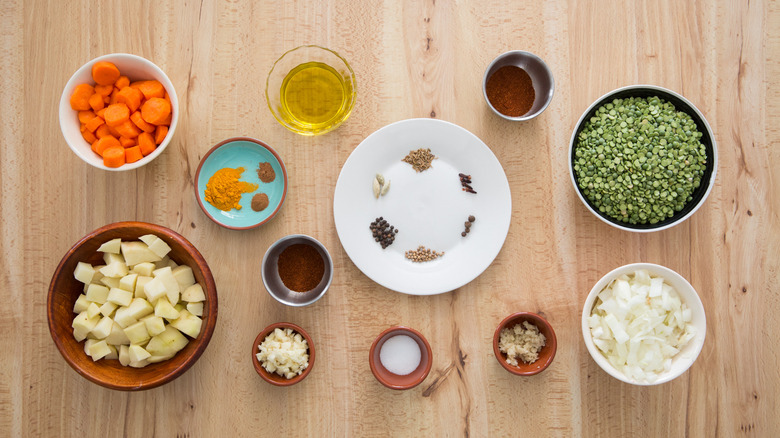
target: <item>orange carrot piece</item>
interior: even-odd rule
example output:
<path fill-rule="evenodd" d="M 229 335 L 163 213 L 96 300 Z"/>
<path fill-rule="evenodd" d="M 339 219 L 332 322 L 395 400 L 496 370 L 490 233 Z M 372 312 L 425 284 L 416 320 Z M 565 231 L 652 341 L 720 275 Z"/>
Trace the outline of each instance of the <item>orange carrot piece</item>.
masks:
<path fill-rule="evenodd" d="M 85 130 L 82 134 L 83 138 L 90 144 L 96 141 L 97 137 L 91 132 L 87 130 Z"/>
<path fill-rule="evenodd" d="M 94 117 L 87 122 L 85 123 L 86 127 L 89 132 L 95 132 L 100 126 L 104 124 L 104 120 L 98 117 Z"/>
<path fill-rule="evenodd" d="M 132 163 L 141 160 L 143 156 L 139 146 L 133 146 L 125 149 L 125 159 L 126 163 Z"/>
<path fill-rule="evenodd" d="M 109 95 L 103 97 L 104 105 L 106 105 L 110 104 L 110 100 L 111 96 Z"/>
<path fill-rule="evenodd" d="M 103 108 L 104 108 L 105 104 L 102 96 L 96 93 L 90 97 L 88 102 L 93 110 L 93 111 L 97 111 Z"/>
<path fill-rule="evenodd" d="M 143 94 L 146 99 L 150 99 L 154 97 L 164 98 L 166 92 L 164 87 L 159 81 L 155 80 L 148 80 L 146 81 L 142 81 L 138 83 L 138 88 Z"/>
<path fill-rule="evenodd" d="M 95 141 L 91 143 L 91 148 L 97 155 L 97 151 L 96 147 L 99 140 L 100 139 L 96 139 Z M 100 155 L 99 153 L 98 155 Z M 102 155 L 101 156 L 102 158 Z"/>
<path fill-rule="evenodd" d="M 123 103 L 114 103 L 116 104 L 109 105 L 104 114 L 105 120 L 109 126 L 114 127 L 120 125 L 129 120 L 130 111 L 127 105 Z"/>
<path fill-rule="evenodd" d="M 110 95 L 113 90 L 113 84 L 103 85 L 98 84 L 94 86 L 95 92 L 95 93 L 100 95 L 104 97 Z"/>
<path fill-rule="evenodd" d="M 152 134 L 146 132 L 142 132 L 138 137 L 138 146 L 140 147 L 143 154 L 145 156 L 152 152 L 156 147 Z"/>
<path fill-rule="evenodd" d="M 95 152 L 102 156 L 103 156 L 106 149 L 113 147 L 118 147 L 123 149 L 119 141 L 115 137 L 111 136 L 107 136 L 97 140 L 95 147 Z"/>
<path fill-rule="evenodd" d="M 70 98 L 70 104 L 72 109 L 78 111 L 84 111 L 92 109 L 89 104 L 89 99 L 94 93 L 94 89 L 91 85 L 85 84 L 80 84 L 75 87 L 73 92 Z"/>
<path fill-rule="evenodd" d="M 114 127 L 108 126 L 108 131 L 109 129 L 110 134 L 117 138 L 121 137 L 121 135 Z"/>
<path fill-rule="evenodd" d="M 123 103 L 127 105 L 131 113 L 136 111 L 141 105 L 144 96 L 140 90 L 129 87 L 125 87 L 117 93 L 117 103 Z"/>
<path fill-rule="evenodd" d="M 115 83 L 120 76 L 119 69 L 113 63 L 105 61 L 101 61 L 95 63 L 92 67 L 92 77 L 95 82 L 100 85 L 109 85 Z"/>
<path fill-rule="evenodd" d="M 119 141 L 121 145 L 125 148 L 134 147 L 137 143 L 136 139 L 124 137 L 120 137 Z"/>
<path fill-rule="evenodd" d="M 86 123 L 90 120 L 96 116 L 94 112 L 89 110 L 87 111 L 79 111 L 78 114 L 78 118 L 81 123 Z"/>
<path fill-rule="evenodd" d="M 171 103 L 162 98 L 150 98 L 141 107 L 141 113 L 144 120 L 149 123 L 155 125 L 162 125 L 171 114 Z"/>
<path fill-rule="evenodd" d="M 104 115 L 107 108 L 103 108 L 95 112 L 96 116 L 100 117 L 100 118 L 104 119 Z"/>
<path fill-rule="evenodd" d="M 154 132 L 156 128 L 155 125 L 152 125 L 143 120 L 142 116 L 140 111 L 135 111 L 130 117 L 131 121 L 139 128 L 145 132 L 149 132 L 150 133 Z"/>
<path fill-rule="evenodd" d="M 98 139 L 101 138 L 108 136 L 112 136 L 112 133 L 108 130 L 110 129 L 107 124 L 102 124 L 95 130 L 95 134 Z"/>
<path fill-rule="evenodd" d="M 142 131 L 135 126 L 129 119 L 123 123 L 115 127 L 114 127 L 119 134 L 124 137 L 131 138 L 136 138 Z"/>
<path fill-rule="evenodd" d="M 119 90 L 120 89 L 115 88 L 114 89 L 109 97 L 109 105 L 118 103 L 117 102 L 117 97 Z"/>
<path fill-rule="evenodd" d="M 120 167 L 125 164 L 125 149 L 120 146 L 115 147 L 111 147 L 107 148 L 103 151 L 103 160 L 105 167 L 116 168 Z"/>
<path fill-rule="evenodd" d="M 80 123 L 80 132 L 82 132 L 82 133 L 86 131 L 87 131 L 86 124 L 84 123 Z"/>
<path fill-rule="evenodd" d="M 165 125 L 159 125 L 156 129 L 154 138 L 157 145 L 161 144 L 164 140 L 168 133 L 169 128 Z"/>
<path fill-rule="evenodd" d="M 114 82 L 114 86 L 118 89 L 120 90 L 128 86 L 129 86 L 130 82 L 128 77 L 126 76 L 122 76 L 117 78 L 116 82 Z"/>

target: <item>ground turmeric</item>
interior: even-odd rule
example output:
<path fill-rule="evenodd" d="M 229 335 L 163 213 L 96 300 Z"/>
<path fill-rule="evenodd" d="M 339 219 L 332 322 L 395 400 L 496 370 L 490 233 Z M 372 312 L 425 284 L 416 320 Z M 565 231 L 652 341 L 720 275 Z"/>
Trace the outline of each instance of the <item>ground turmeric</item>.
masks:
<path fill-rule="evenodd" d="M 211 176 L 207 184 L 205 192 L 205 199 L 215 207 L 223 211 L 229 211 L 232 209 L 240 210 L 242 208 L 239 202 L 243 193 L 247 193 L 255 191 L 259 185 L 238 180 L 245 169 L 242 166 L 235 169 L 231 168 L 224 168 L 220 169 Z"/>

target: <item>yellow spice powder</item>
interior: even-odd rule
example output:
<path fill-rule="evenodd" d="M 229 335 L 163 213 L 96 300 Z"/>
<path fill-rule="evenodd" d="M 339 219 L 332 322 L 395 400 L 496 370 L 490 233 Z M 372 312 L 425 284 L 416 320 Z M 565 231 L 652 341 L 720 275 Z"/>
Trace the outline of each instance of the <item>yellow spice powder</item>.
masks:
<path fill-rule="evenodd" d="M 240 210 L 242 208 L 239 202 L 243 193 L 247 193 L 255 191 L 259 185 L 238 180 L 245 169 L 242 166 L 237 168 L 224 168 L 220 169 L 211 176 L 207 184 L 205 194 L 205 199 L 215 207 L 223 211 L 229 211 L 232 209 Z"/>

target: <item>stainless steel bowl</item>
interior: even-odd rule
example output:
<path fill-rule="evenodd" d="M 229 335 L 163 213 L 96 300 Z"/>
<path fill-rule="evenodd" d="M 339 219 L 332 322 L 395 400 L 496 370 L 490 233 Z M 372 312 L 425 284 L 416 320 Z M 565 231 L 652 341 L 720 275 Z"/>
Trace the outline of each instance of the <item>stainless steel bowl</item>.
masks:
<path fill-rule="evenodd" d="M 278 240 L 269 247 L 264 256 L 261 267 L 262 280 L 268 293 L 279 302 L 289 306 L 300 307 L 309 305 L 320 299 L 327 291 L 332 281 L 333 273 L 333 264 L 329 253 L 322 243 L 310 236 L 297 234 L 286 236 Z M 308 244 L 314 247 L 322 257 L 325 265 L 325 269 L 322 280 L 314 289 L 304 292 L 293 291 L 284 285 L 278 273 L 278 259 L 281 252 L 288 247 L 295 244 Z"/>
<path fill-rule="evenodd" d="M 516 121 L 522 121 L 529 120 L 539 115 L 547 108 L 553 97 L 555 85 L 552 72 L 540 57 L 532 53 L 519 50 L 515 50 L 501 54 L 493 60 L 486 70 L 483 79 L 482 89 L 484 98 L 489 108 L 497 115 L 507 120 Z M 489 101 L 486 90 L 487 81 L 498 69 L 507 65 L 514 65 L 526 71 L 530 77 L 533 85 L 535 96 L 531 109 L 524 115 L 516 117 L 507 116 L 499 112 Z"/>

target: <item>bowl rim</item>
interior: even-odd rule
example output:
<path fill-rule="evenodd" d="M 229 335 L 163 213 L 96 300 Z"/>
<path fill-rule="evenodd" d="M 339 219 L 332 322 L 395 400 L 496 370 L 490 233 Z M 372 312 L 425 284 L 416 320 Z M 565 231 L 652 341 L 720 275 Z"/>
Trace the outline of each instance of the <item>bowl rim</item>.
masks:
<path fill-rule="evenodd" d="M 165 72 L 153 62 L 141 56 L 129 53 L 117 52 L 102 55 L 92 59 L 78 68 L 68 80 L 63 88 L 58 107 L 58 116 L 60 129 L 67 145 L 82 161 L 96 168 L 108 171 L 117 172 L 132 170 L 142 167 L 161 155 L 171 141 L 178 125 L 179 112 L 178 98 L 172 82 Z M 65 130 L 64 124 L 67 123 L 66 117 L 74 112 L 69 103 L 69 93 L 77 85 L 77 77 L 97 62 L 102 61 L 109 61 L 119 59 L 137 62 L 154 71 L 163 78 L 163 85 L 171 100 L 172 110 L 174 114 L 169 127 L 169 131 L 162 143 L 150 154 L 133 163 L 127 163 L 117 168 L 108 167 L 100 163 L 94 162 L 94 156 L 88 154 L 77 146 L 72 144 Z M 90 153 L 95 154 L 90 149 Z"/>
<path fill-rule="evenodd" d="M 260 140 L 250 137 L 239 136 L 226 139 L 218 143 L 209 149 L 200 161 L 195 173 L 194 182 L 194 190 L 196 199 L 202 211 L 215 223 L 225 228 L 233 230 L 246 230 L 256 228 L 272 220 L 278 213 L 281 209 L 286 199 L 286 195 L 288 190 L 288 176 L 284 162 L 279 154 L 272 147 Z M 200 194 L 198 183 L 201 170 L 208 157 L 218 149 L 230 143 L 239 141 L 244 141 L 254 143 L 267 150 L 276 158 L 282 170 L 283 178 L 283 191 L 281 199 L 273 212 L 264 220 L 256 224 L 244 227 L 233 226 L 220 222 L 208 211 Z"/>
<path fill-rule="evenodd" d="M 641 233 L 647 233 L 665 230 L 685 221 L 693 215 L 705 202 L 713 188 L 716 178 L 718 166 L 718 154 L 715 136 L 708 121 L 697 107 L 685 97 L 674 91 L 660 86 L 647 84 L 637 84 L 617 88 L 604 94 L 589 105 L 581 115 L 575 125 L 570 140 L 567 158 L 570 180 L 579 199 L 591 213 L 603 222 L 620 230 Z M 627 91 L 650 91 L 670 95 L 679 100 L 692 112 L 698 116 L 701 120 L 706 132 L 702 133 L 709 136 L 712 147 L 711 167 L 712 171 L 705 191 L 703 195 L 688 213 L 674 220 L 658 226 L 649 226 L 641 228 L 611 220 L 606 216 L 595 210 L 581 192 L 577 182 L 572 162 L 572 158 L 578 133 L 587 115 L 596 108 L 606 103 L 615 95 Z M 680 108 L 676 110 L 686 112 L 684 108 Z M 664 99 L 668 101 L 664 96 L 658 96 Z"/>
<path fill-rule="evenodd" d="M 495 57 L 484 71 L 482 83 L 482 91 L 484 99 L 490 109 L 497 115 L 504 119 L 512 121 L 525 121 L 530 120 L 538 116 L 545 111 L 550 104 L 553 98 L 555 90 L 555 80 L 552 71 L 542 58 L 531 52 L 520 50 L 509 50 Z M 550 88 L 547 94 L 546 100 L 543 106 L 534 113 L 528 113 L 521 116 L 514 117 L 505 115 L 498 111 L 492 104 L 487 96 L 486 85 L 489 78 L 488 74 L 491 70 L 498 62 L 511 55 L 520 55 L 532 59 L 540 64 L 549 77 L 550 81 Z"/>
<path fill-rule="evenodd" d="M 315 238 L 311 236 L 303 234 L 292 234 L 281 237 L 269 246 L 265 253 L 261 262 L 261 278 L 267 293 L 277 301 L 285 305 L 293 307 L 302 307 L 310 305 L 322 298 L 329 289 L 332 283 L 334 268 L 332 258 L 325 245 Z M 300 238 L 307 241 L 321 249 L 325 254 L 325 258 L 326 270 L 329 271 L 328 275 L 328 279 L 322 291 L 318 294 L 308 301 L 296 303 L 286 301 L 272 292 L 269 286 L 269 282 L 266 277 L 266 264 L 271 251 L 287 241 L 296 238 Z"/>
<path fill-rule="evenodd" d="M 399 325 L 394 325 L 382 331 L 374 340 L 369 350 L 369 365 L 373 375 L 381 384 L 390 389 L 397 390 L 406 390 L 414 388 L 423 382 L 429 374 L 433 363 L 433 355 L 431 347 L 428 341 L 422 333 L 417 330 L 407 326 Z M 428 360 L 421 376 L 410 384 L 406 385 L 397 385 L 392 383 L 381 377 L 377 370 L 378 366 L 384 368 L 380 361 L 379 365 L 374 358 L 374 354 L 380 340 L 390 333 L 396 333 L 400 334 L 407 333 L 411 333 L 419 337 L 426 349 L 428 356 Z"/>
<path fill-rule="evenodd" d="M 675 271 L 664 266 L 652 263 L 639 262 L 620 266 L 610 271 L 599 279 L 588 294 L 583 305 L 581 320 L 581 331 L 586 348 L 594 361 L 604 371 L 611 376 L 623 382 L 638 386 L 653 386 L 668 382 L 684 374 L 695 362 L 702 350 L 706 337 L 706 312 L 697 291 L 684 277 Z M 686 291 L 676 290 L 692 311 L 700 311 L 702 316 L 701 328 L 690 342 L 696 342 L 690 354 L 690 363 L 675 372 L 666 372 L 654 382 L 642 382 L 631 380 L 609 363 L 605 356 L 600 352 L 593 342 L 588 322 L 589 317 L 597 296 L 606 285 L 616 277 L 621 274 L 634 271 L 640 269 L 646 269 L 652 273 L 660 276 L 665 279 L 672 278 L 686 287 Z"/>
<path fill-rule="evenodd" d="M 160 225 L 137 221 L 123 221 L 105 225 L 89 233 L 80 239 L 65 253 L 54 272 L 48 289 L 47 300 L 47 320 L 50 334 L 60 354 L 72 369 L 89 381 L 110 389 L 126 391 L 146 390 L 158 387 L 179 377 L 192 367 L 204 352 L 212 338 L 218 316 L 218 295 L 215 281 L 209 267 L 201 253 L 188 240 L 178 233 L 166 227 Z M 150 380 L 146 380 L 136 385 L 123 385 L 110 381 L 104 381 L 97 378 L 81 367 L 68 356 L 63 353 L 63 345 L 62 336 L 67 335 L 58 333 L 54 328 L 54 322 L 57 317 L 54 311 L 55 279 L 68 273 L 63 272 L 64 266 L 77 249 L 90 240 L 107 231 L 124 228 L 129 226 L 149 229 L 153 233 L 162 234 L 178 243 L 188 252 L 204 267 L 202 274 L 206 284 L 202 285 L 209 305 L 209 317 L 204 322 L 199 339 L 199 343 L 189 356 L 185 358 L 181 365 L 166 374 Z"/>
<path fill-rule="evenodd" d="M 333 50 L 323 46 L 315 44 L 303 44 L 286 51 L 274 61 L 266 77 L 265 88 L 264 93 L 267 105 L 274 119 L 281 125 L 290 131 L 299 135 L 308 136 L 316 136 L 325 134 L 334 130 L 346 121 L 350 116 L 356 104 L 357 98 L 357 85 L 355 73 L 348 61 L 337 52 Z M 306 48 L 319 49 L 329 52 L 334 55 L 342 61 L 349 71 L 352 82 L 352 90 L 349 108 L 344 114 L 342 119 L 329 128 L 316 133 L 302 132 L 294 129 L 281 119 L 273 108 L 269 94 L 270 79 L 272 74 L 281 60 L 291 53 Z"/>
<path fill-rule="evenodd" d="M 278 322 L 269 325 L 259 332 L 253 343 L 252 350 L 252 363 L 257 373 L 267 382 L 273 385 L 278 386 L 285 387 L 293 385 L 303 380 L 310 373 L 315 361 L 315 350 L 313 341 L 309 334 L 300 326 L 289 322 Z M 270 378 L 270 373 L 263 368 L 256 356 L 260 345 L 268 334 L 276 328 L 289 328 L 298 333 L 307 341 L 309 356 L 309 364 L 305 370 L 299 375 L 284 381 L 277 381 Z"/>
<path fill-rule="evenodd" d="M 513 374 L 521 376 L 530 376 L 538 374 L 547 369 L 553 361 L 557 352 L 557 337 L 553 328 L 547 319 L 536 313 L 530 312 L 516 312 L 504 318 L 498 325 L 494 333 L 492 346 L 495 357 L 501 366 L 508 371 Z M 547 339 L 544 348 L 550 348 L 552 351 L 548 358 L 539 368 L 528 371 L 523 370 L 506 362 L 499 348 L 500 332 L 513 320 L 519 318 L 525 318 L 534 322 L 534 323 L 543 325 L 549 330 L 551 337 Z"/>

